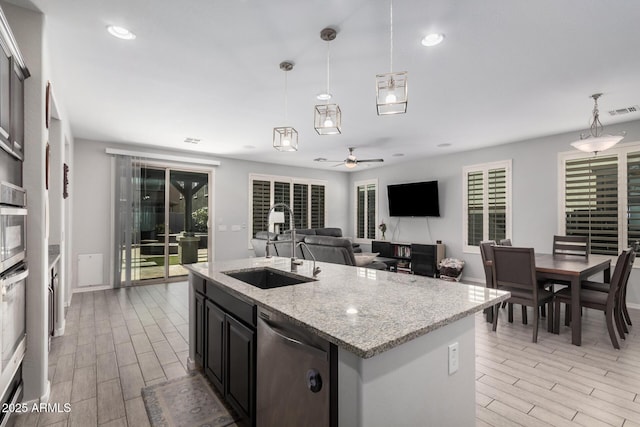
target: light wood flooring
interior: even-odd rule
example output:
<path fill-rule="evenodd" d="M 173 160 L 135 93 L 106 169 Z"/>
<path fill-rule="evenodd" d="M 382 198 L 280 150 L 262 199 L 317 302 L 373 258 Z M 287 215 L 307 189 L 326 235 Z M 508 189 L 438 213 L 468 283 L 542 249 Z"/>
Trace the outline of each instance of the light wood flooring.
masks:
<path fill-rule="evenodd" d="M 630 310 L 633 324 L 625 341 L 621 342 L 621 350 L 615 350 L 610 342 L 602 311 L 584 309 L 582 346 L 571 345 L 571 329 L 563 325 L 565 313 L 562 313 L 560 335 L 546 332 L 546 319 L 540 320 L 538 344 L 532 343 L 532 308 L 528 313 L 530 325 L 522 325 L 519 306 L 514 311 L 514 324 L 507 323 L 506 309 L 501 309 L 497 331 L 493 332 L 481 315 L 476 315 L 476 426 L 483 426 L 618 426 L 631 427 L 640 425 L 640 310 Z"/>
<path fill-rule="evenodd" d="M 49 379 L 51 383 L 51 403 L 71 403 L 71 413 L 46 412 L 26 414 L 16 418 L 16 426 L 76 426 L 80 427 L 103 426 L 127 426 L 144 427 L 149 425 L 141 394 L 142 387 L 185 375 L 188 355 L 188 282 L 178 282 L 169 284 L 142 286 L 127 289 L 74 293 L 67 313 L 65 335 L 53 338 L 49 355 Z"/>
<path fill-rule="evenodd" d="M 583 317 L 583 346 L 570 345 L 570 329 L 562 325 L 559 336 L 547 333 L 545 319 L 541 320 L 537 345 L 531 342 L 533 326 L 521 324 L 519 309 L 514 310 L 514 324 L 506 323 L 506 310 L 502 308 L 497 332 L 493 332 L 480 313 L 476 317 L 476 426 L 609 426 L 640 427 L 640 311 L 630 310 L 634 324 L 621 350 L 612 349 L 602 313 L 585 309 Z M 149 426 L 140 392 L 141 387 L 184 375 L 188 353 L 188 286 L 186 282 L 141 286 L 135 288 L 74 294 L 68 311 L 65 335 L 53 339 L 50 355 L 49 378 L 52 384 L 51 402 L 71 403 L 71 413 L 35 413 L 17 417 L 17 426 Z M 529 322 L 533 317 L 530 309 Z"/>

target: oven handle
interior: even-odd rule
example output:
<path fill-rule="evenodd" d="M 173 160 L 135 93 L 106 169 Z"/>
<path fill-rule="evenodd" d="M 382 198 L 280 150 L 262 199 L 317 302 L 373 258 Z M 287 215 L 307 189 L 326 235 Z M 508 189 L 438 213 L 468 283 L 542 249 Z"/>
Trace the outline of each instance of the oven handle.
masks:
<path fill-rule="evenodd" d="M 27 209 L 25 208 L 4 207 L 0 207 L 0 215 L 17 215 L 26 216 L 27 214 Z"/>
<path fill-rule="evenodd" d="M 12 291 L 16 284 L 22 281 L 27 277 L 29 273 L 28 269 L 21 272 L 7 277 L 1 280 L 0 281 L 1 288 L 0 289 L 0 295 L 4 302 L 6 295 Z"/>

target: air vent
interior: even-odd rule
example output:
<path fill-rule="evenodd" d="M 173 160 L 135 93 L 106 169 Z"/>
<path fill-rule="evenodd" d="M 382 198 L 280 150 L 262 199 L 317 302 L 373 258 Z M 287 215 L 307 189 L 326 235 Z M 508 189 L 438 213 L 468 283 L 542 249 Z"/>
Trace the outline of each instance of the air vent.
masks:
<path fill-rule="evenodd" d="M 625 108 L 613 110 L 610 110 L 609 113 L 611 116 L 615 116 L 620 115 L 631 113 L 636 113 L 640 111 L 640 106 L 636 105 Z"/>
<path fill-rule="evenodd" d="M 189 137 L 186 137 L 184 141 L 185 143 L 194 144 L 198 144 L 201 140 L 201 139 Z"/>

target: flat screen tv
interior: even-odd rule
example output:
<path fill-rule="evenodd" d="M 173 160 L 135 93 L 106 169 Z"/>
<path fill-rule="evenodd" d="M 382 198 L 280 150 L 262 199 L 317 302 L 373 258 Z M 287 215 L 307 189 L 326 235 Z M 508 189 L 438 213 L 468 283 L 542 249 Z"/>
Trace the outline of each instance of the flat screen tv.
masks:
<path fill-rule="evenodd" d="M 430 181 L 428 182 L 421 182 L 391 185 L 387 186 L 389 213 L 390 217 L 440 217 L 439 209 L 438 186 L 438 181 Z"/>

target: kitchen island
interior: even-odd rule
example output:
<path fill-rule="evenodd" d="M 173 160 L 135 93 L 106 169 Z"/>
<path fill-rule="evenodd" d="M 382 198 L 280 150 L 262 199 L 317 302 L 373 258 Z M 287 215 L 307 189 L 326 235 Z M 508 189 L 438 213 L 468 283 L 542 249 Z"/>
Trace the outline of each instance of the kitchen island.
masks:
<path fill-rule="evenodd" d="M 214 334 L 201 331 L 203 307 L 203 295 L 230 301 L 235 317 L 225 312 L 221 316 L 231 322 L 225 331 L 240 331 L 236 325 L 249 325 L 257 317 L 257 307 L 286 319 L 311 335 L 327 341 L 334 347 L 337 371 L 334 397 L 337 410 L 333 423 L 341 426 L 436 425 L 475 425 L 475 366 L 474 313 L 508 298 L 509 294 L 505 292 L 418 276 L 318 262 L 321 272 L 313 281 L 312 274 L 313 263 L 309 261 L 298 267 L 297 275 L 306 277 L 309 282 L 263 290 L 224 273 L 261 268 L 290 272 L 290 259 L 274 257 L 270 259 L 258 258 L 187 265 L 190 272 L 190 363 L 195 366 L 210 363 L 213 379 L 218 364 L 216 359 L 201 354 L 209 344 L 198 344 L 198 335 L 216 339 Z M 238 360 L 237 349 L 248 348 L 239 358 L 249 358 L 256 339 L 249 329 L 237 335 L 245 346 L 231 345 L 237 354 L 221 356 L 220 360 Z M 230 391 L 232 404 L 248 393 L 246 409 L 255 416 L 255 402 L 250 396 L 256 389 L 234 391 L 234 386 L 225 385 L 222 389 Z M 217 301 L 211 308 L 219 308 Z M 256 374 L 249 369 L 249 377 Z"/>

